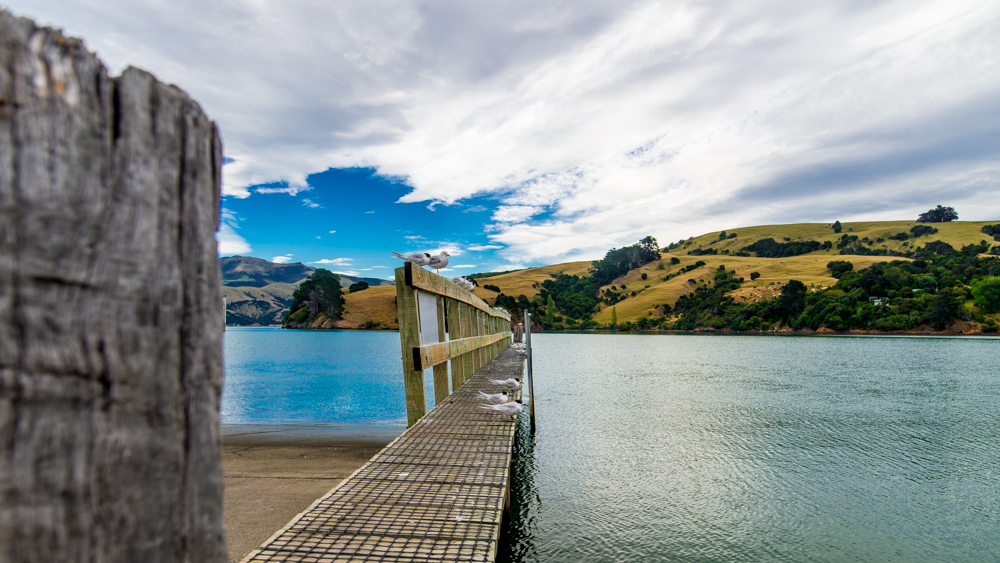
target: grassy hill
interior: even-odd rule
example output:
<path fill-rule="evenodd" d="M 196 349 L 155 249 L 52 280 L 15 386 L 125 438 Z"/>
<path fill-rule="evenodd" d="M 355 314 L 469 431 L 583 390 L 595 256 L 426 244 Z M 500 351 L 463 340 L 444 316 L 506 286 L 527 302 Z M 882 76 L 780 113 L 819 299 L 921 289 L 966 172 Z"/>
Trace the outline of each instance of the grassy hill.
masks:
<path fill-rule="evenodd" d="M 737 236 L 720 240 L 718 231 L 694 237 L 662 254 L 661 259 L 632 270 L 601 287 L 602 292 L 614 286 L 628 297 L 614 305 L 619 323 L 657 314 L 657 308 L 665 304 L 673 306 L 679 297 L 693 292 L 696 287 L 709 281 L 721 264 L 746 280 L 742 287 L 731 294 L 736 300 L 746 302 L 775 297 L 785 283 L 794 278 L 815 289 L 831 286 L 837 282 L 825 265 L 830 261 L 841 260 L 852 262 L 856 272 L 877 262 L 907 259 L 897 256 L 840 255 L 836 245 L 843 235 L 858 236 L 867 249 L 906 253 L 931 241 L 941 241 L 958 248 L 985 240 L 998 245 L 980 230 L 984 225 L 1000 223 L 999 221 L 934 223 L 938 233 L 904 241 L 887 238 L 891 235 L 909 231 L 917 223 L 913 221 L 898 221 L 843 223 L 841 233 L 835 233 L 829 224 L 799 224 L 755 226 L 725 230 L 727 236 Z M 523 295 L 530 299 L 537 294 L 541 283 L 559 274 L 587 276 L 591 261 L 580 261 L 527 269 L 478 279 L 479 286 L 473 293 L 492 304 L 498 293 L 481 287 L 487 284 L 498 287 L 503 294 L 515 297 Z M 375 322 L 379 328 L 397 328 L 394 286 L 383 286 L 345 295 L 347 312 L 343 320 L 328 323 L 328 328 L 360 328 Z M 779 258 L 760 258 L 753 256 L 733 256 L 736 251 L 763 239 L 771 239 L 779 243 L 814 240 L 820 242 L 830 241 L 832 248 L 795 256 Z M 228 299 L 232 294 L 239 302 L 271 300 L 279 304 L 282 295 L 290 297 L 295 285 L 270 284 L 259 288 L 225 288 Z M 611 307 L 601 304 L 592 319 L 601 324 L 611 323 Z M 705 265 L 684 274 L 671 276 L 701 260 Z M 691 251 L 703 251 L 714 248 L 719 255 L 689 255 Z M 750 281 L 750 272 L 759 272 L 760 278 Z M 678 258 L 679 264 L 671 264 L 671 258 Z"/>
<path fill-rule="evenodd" d="M 219 258 L 223 282 L 223 293 L 226 300 L 227 324 L 244 326 L 278 324 L 290 305 L 295 288 L 316 269 L 301 263 L 277 264 L 260 258 L 240 256 Z M 374 289 L 379 286 L 392 288 L 392 282 L 375 278 L 364 278 L 341 275 L 341 285 L 345 288 L 358 281 L 365 281 Z M 384 317 L 372 312 L 376 321 Z M 394 311 L 389 320 L 396 318 Z M 365 302 L 368 298 L 362 298 L 359 302 Z M 367 312 L 371 308 L 359 308 Z"/>
<path fill-rule="evenodd" d="M 843 235 L 854 235 L 873 242 L 868 248 L 907 252 L 930 241 L 940 240 L 957 248 L 991 238 L 981 232 L 982 226 L 1000 221 L 935 223 L 938 233 L 904 241 L 889 239 L 889 235 L 906 232 L 919 223 L 913 221 L 872 222 L 843 223 L 841 233 L 834 233 L 831 224 L 816 223 L 754 226 L 726 230 L 727 237 L 735 233 L 736 237 L 719 241 L 720 230 L 691 238 L 679 247 L 662 253 L 662 259 L 633 270 L 602 287 L 603 290 L 624 284 L 629 297 L 615 305 L 618 321 L 624 322 L 655 314 L 656 308 L 664 304 L 673 305 L 681 295 L 691 293 L 698 284 L 710 279 L 721 264 L 748 280 L 733 295 L 737 300 L 752 301 L 775 296 L 782 285 L 791 279 L 796 279 L 813 288 L 828 287 L 837 281 L 825 266 L 832 260 L 850 261 L 859 270 L 877 262 L 905 259 L 897 256 L 840 255 L 835 245 Z M 532 297 L 539 292 L 535 286 L 559 271 L 569 275 L 585 275 L 591 262 L 572 262 L 537 268 L 527 269 L 478 280 L 480 285 L 489 284 L 497 286 L 506 295 Z M 765 258 L 735 256 L 731 254 L 766 237 L 779 242 L 806 241 L 831 242 L 834 248 L 791 257 Z M 606 324 L 611 322 L 611 306 L 600 305 L 601 309 L 593 317 L 598 323 Z M 698 261 L 706 262 L 705 266 L 668 280 L 662 278 Z M 715 248 L 721 254 L 694 256 L 687 254 L 694 250 Z M 476 294 L 490 302 L 498 294 L 477 287 Z M 750 272 L 759 272 L 762 276 L 751 282 Z M 680 260 L 680 264 L 670 265 L 672 256 Z"/>

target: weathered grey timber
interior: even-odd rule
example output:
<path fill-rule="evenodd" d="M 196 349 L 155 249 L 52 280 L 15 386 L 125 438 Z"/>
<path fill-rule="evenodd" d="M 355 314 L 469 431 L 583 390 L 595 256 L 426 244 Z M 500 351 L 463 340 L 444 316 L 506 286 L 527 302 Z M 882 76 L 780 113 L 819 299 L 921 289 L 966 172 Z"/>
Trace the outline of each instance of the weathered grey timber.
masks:
<path fill-rule="evenodd" d="M 120 78 L 110 78 L 103 64 L 78 41 L 0 10 L 0 562 L 131 561 L 154 562 L 221 562 L 227 559 L 223 524 L 219 413 L 221 383 L 221 284 L 214 237 L 219 213 L 221 146 L 216 127 L 185 93 L 140 70 L 127 69 Z"/>
<path fill-rule="evenodd" d="M 268 540 L 260 549 L 248 554 L 242 563 L 317 562 L 351 561 L 412 562 L 495 561 L 502 518 L 509 493 L 512 450 L 517 421 L 511 417 L 479 408 L 483 401 L 477 392 L 496 393 L 501 389 L 488 380 L 522 376 L 525 356 L 522 348 L 509 346 L 392 443 Z"/>

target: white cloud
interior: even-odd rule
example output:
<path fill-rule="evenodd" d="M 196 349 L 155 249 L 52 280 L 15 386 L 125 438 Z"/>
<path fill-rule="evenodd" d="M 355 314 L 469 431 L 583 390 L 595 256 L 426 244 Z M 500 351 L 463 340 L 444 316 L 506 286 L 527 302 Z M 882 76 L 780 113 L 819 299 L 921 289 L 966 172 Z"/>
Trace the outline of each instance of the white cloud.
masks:
<path fill-rule="evenodd" d="M 329 234 L 333 234 L 337 232 L 335 230 L 331 230 L 330 229 Z"/>
<path fill-rule="evenodd" d="M 475 264 L 462 264 L 460 265 L 453 265 L 453 268 L 458 269 L 470 268 L 474 268 L 478 266 Z"/>
<path fill-rule="evenodd" d="M 310 208 L 319 208 L 323 207 L 320 204 L 316 203 L 309 199 L 303 197 L 302 201 L 303 205 Z"/>
<path fill-rule="evenodd" d="M 376 212 L 374 211 L 366 211 L 365 214 L 373 214 Z"/>
<path fill-rule="evenodd" d="M 334 270 L 333 273 L 349 276 L 355 277 L 359 277 L 361 273 L 355 270 Z"/>
<path fill-rule="evenodd" d="M 218 245 L 218 255 L 240 255 L 252 253 L 252 247 L 243 237 L 236 232 L 238 228 L 238 217 L 232 212 L 223 208 L 221 213 L 220 228 L 215 234 Z"/>
<path fill-rule="evenodd" d="M 288 255 L 276 256 L 271 259 L 271 262 L 278 264 L 285 264 L 291 262 L 293 254 L 286 254 Z"/>
<path fill-rule="evenodd" d="M 490 250 L 501 249 L 505 247 L 498 245 L 488 244 L 486 245 L 471 245 L 467 247 L 468 250 L 473 251 L 485 251 Z"/>
<path fill-rule="evenodd" d="M 419 240 L 424 239 L 424 237 L 419 235 L 407 235 L 403 238 L 410 240 Z"/>
<path fill-rule="evenodd" d="M 333 167 L 373 166 L 383 175 L 402 177 L 415 189 L 401 199 L 437 205 L 484 194 L 501 202 L 487 228 L 492 242 L 508 246 L 499 253 L 515 263 L 595 256 L 650 233 L 665 241 L 718 229 L 773 222 L 895 217 L 940 203 L 957 206 L 964 220 L 1000 217 L 1000 201 L 993 197 L 1000 174 L 993 141 L 1000 132 L 1000 3 L 973 0 L 888 0 L 877 3 L 696 3 L 639 1 L 513 2 L 479 4 L 368 0 L 288 5 L 268 2 L 87 2 L 83 0 L 7 0 L 8 7 L 83 36 L 115 72 L 132 63 L 186 89 L 220 125 L 230 162 L 223 167 L 224 194 L 250 197 L 249 186 L 280 183 L 253 191 L 303 194 L 307 175 Z M 220 251 L 249 252 L 249 246 L 225 220 L 219 234 Z"/>
<path fill-rule="evenodd" d="M 309 262 L 311 264 L 327 265 L 344 266 L 350 266 L 349 262 L 354 260 L 351 258 L 335 258 L 333 259 L 322 259 L 317 261 Z"/>
<path fill-rule="evenodd" d="M 497 208 L 492 215 L 492 220 L 499 223 L 520 223 L 525 221 L 543 210 L 542 207 L 517 205 L 505 205 Z"/>

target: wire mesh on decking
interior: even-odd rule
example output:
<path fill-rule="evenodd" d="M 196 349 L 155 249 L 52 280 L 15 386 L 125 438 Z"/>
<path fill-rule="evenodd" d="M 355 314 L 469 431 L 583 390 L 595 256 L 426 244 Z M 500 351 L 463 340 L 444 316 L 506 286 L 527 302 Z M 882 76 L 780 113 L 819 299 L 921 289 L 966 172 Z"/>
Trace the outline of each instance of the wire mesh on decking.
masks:
<path fill-rule="evenodd" d="M 478 391 L 490 394 L 503 390 L 488 380 L 523 376 L 524 349 L 511 345 L 372 459 L 268 540 L 262 548 L 248 555 L 242 563 L 277 562 L 318 563 L 349 561 L 412 562 L 490 561 L 494 559 L 509 480 L 509 468 L 516 422 L 512 417 L 479 408 L 483 403 Z M 520 390 L 511 397 L 520 398 Z"/>

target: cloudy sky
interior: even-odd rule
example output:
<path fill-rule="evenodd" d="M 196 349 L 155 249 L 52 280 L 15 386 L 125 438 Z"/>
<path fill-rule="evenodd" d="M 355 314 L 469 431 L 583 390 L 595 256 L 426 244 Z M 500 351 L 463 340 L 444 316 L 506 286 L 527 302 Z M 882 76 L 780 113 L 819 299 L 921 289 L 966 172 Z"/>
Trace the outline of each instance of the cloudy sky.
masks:
<path fill-rule="evenodd" d="M 83 38 L 115 74 L 132 64 L 186 89 L 221 126 L 226 156 L 220 252 L 323 265 L 337 271 L 384 278 L 395 264 L 387 252 L 451 248 L 457 274 L 601 257 L 605 251 L 651 234 L 664 243 L 711 231 L 759 224 L 912 218 L 938 203 L 955 207 L 963 220 L 1000 220 L 1000 3 L 977 0 L 835 1 L 499 1 L 288 0 L 1 0 L 9 9 Z"/>

